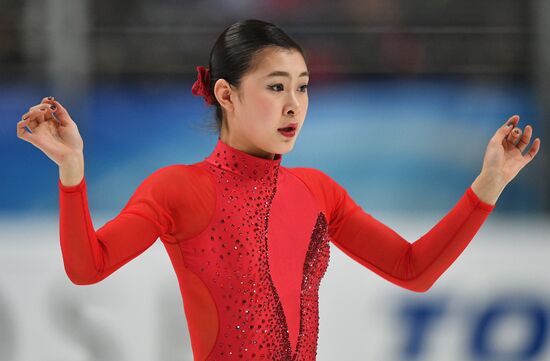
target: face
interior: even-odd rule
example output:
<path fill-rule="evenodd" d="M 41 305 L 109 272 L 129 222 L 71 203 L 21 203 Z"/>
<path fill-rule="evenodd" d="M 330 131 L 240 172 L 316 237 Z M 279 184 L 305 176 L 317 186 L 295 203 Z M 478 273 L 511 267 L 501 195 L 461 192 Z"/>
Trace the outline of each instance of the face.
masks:
<path fill-rule="evenodd" d="M 242 82 L 238 89 L 231 86 L 223 79 L 217 81 L 214 90 L 220 103 L 226 112 L 226 120 L 220 134 L 221 140 L 233 147 L 259 157 L 273 159 L 275 153 L 283 154 L 288 152 L 292 149 L 303 124 L 307 112 L 308 104 L 307 86 L 309 79 L 305 62 L 300 52 L 276 47 L 267 47 L 255 56 L 256 66 L 242 78 Z M 294 137 L 287 137 L 277 129 L 285 127 L 290 123 L 297 123 Z"/>

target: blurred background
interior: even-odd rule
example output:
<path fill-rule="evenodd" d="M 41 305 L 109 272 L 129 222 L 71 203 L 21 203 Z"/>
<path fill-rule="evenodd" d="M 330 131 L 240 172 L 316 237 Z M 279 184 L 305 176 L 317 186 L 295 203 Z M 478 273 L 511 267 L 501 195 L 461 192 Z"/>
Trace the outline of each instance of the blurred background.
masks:
<path fill-rule="evenodd" d="M 367 211 L 412 242 L 428 231 L 453 207 L 480 172 L 486 145 L 498 127 L 514 114 L 520 115 L 520 127 L 531 124 L 542 143 L 539 153 L 504 190 L 489 217 L 468 248 L 428 293 L 414 294 L 382 280 L 331 246 L 331 263 L 321 285 L 318 360 L 550 360 L 550 290 L 550 174 L 548 144 L 550 132 L 550 0 L 500 1 L 443 0 L 436 2 L 393 0 L 168 1 L 1 0 L 0 23 L 0 180 L 0 361 L 53 360 L 193 360 L 176 277 L 161 241 L 99 284 L 75 287 L 65 275 L 59 246 L 57 166 L 41 151 L 16 136 L 16 124 L 27 110 L 51 94 L 66 107 L 77 124 L 84 140 L 85 170 L 91 215 L 96 229 L 118 214 L 141 181 L 158 168 L 172 164 L 193 164 L 205 158 L 215 146 L 214 112 L 190 92 L 198 65 L 208 66 L 209 50 L 220 33 L 234 22 L 254 17 L 277 24 L 304 48 L 310 73 L 308 115 L 293 151 L 283 156 L 283 165 L 315 167 L 331 175 Z"/>

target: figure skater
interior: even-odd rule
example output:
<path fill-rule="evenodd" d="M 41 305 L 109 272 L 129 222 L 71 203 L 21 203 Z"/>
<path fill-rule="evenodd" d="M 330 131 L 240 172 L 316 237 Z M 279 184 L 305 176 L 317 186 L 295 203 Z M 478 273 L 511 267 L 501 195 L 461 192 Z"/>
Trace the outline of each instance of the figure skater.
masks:
<path fill-rule="evenodd" d="M 31 108 L 17 124 L 18 137 L 29 142 L 41 150 L 59 166 L 60 243 L 66 274 L 75 285 L 87 285 L 99 282 L 139 255 L 160 238 L 167 251 L 176 273 L 182 297 L 195 360 L 316 360 L 318 339 L 318 290 L 329 261 L 329 241 L 353 259 L 390 282 L 415 292 L 426 292 L 464 250 L 491 212 L 503 188 L 535 157 L 540 147 L 540 139 L 536 138 L 524 156 L 534 130 L 528 125 L 522 130 L 518 127 L 519 117 L 513 116 L 497 129 L 487 146 L 481 172 L 450 211 L 431 229 L 412 244 L 357 205 L 344 188 L 321 170 L 304 167 L 288 168 L 282 165 L 282 155 L 292 150 L 307 114 L 309 74 L 303 49 L 278 27 L 268 22 L 250 19 L 230 25 L 219 36 L 211 50 L 208 68 L 197 65 L 198 80 L 193 84 L 192 94 L 203 96 L 206 106 L 214 106 L 219 135 L 212 153 L 194 164 L 178 164 L 162 167 L 145 178 L 116 217 L 95 231 L 89 211 L 84 167 L 83 142 L 75 122 L 61 103 L 50 96 Z"/>

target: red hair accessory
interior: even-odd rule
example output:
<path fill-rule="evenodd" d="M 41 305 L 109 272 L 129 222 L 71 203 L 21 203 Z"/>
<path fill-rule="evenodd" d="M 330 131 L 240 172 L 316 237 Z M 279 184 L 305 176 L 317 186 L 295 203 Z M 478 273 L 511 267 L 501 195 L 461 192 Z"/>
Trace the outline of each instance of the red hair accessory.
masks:
<path fill-rule="evenodd" d="M 215 103 L 214 99 L 209 90 L 210 82 L 210 73 L 209 69 L 202 66 L 197 66 L 196 69 L 198 73 L 198 78 L 195 82 L 192 87 L 192 91 L 193 95 L 199 96 L 203 96 L 205 98 L 205 102 L 210 105 Z"/>

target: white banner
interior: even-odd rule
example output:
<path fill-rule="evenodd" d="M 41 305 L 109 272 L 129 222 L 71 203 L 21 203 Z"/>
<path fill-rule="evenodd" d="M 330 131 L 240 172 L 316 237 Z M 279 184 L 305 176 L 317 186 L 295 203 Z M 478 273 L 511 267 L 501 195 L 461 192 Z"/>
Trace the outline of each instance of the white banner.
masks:
<path fill-rule="evenodd" d="M 547 218 L 534 219 L 500 219 L 491 214 L 468 248 L 427 293 L 416 293 L 402 289 L 386 281 L 354 261 L 332 245 L 330 264 L 320 289 L 320 324 L 318 361 L 347 360 L 397 361 L 534 360 L 550 360 L 549 336 L 550 320 L 550 223 Z M 58 218 L 2 219 L 0 242 L 0 360 L 5 361 L 148 361 L 152 360 L 173 361 L 193 360 L 186 322 L 176 276 L 160 239 L 144 253 L 98 284 L 83 286 L 73 285 L 64 272 L 58 236 Z M 436 223 L 440 216 L 409 217 L 378 217 L 412 243 Z M 107 219 L 94 216 L 94 225 L 104 224 Z"/>

